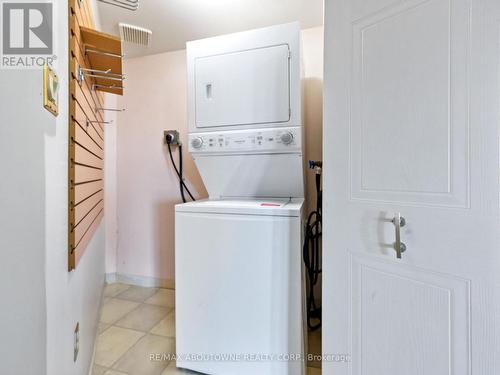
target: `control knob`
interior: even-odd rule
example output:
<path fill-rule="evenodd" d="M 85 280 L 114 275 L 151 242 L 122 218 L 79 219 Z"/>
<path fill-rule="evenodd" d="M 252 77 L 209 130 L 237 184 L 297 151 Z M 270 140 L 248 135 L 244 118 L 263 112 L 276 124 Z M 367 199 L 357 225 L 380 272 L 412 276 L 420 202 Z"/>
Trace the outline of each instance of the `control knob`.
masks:
<path fill-rule="evenodd" d="M 293 133 L 289 132 L 284 132 L 286 133 L 281 134 L 280 138 L 282 143 L 286 145 L 290 145 L 293 141 L 294 140 L 294 136 Z"/>
<path fill-rule="evenodd" d="M 203 139 L 200 137 L 196 137 L 192 139 L 191 142 L 192 147 L 196 149 L 200 149 L 202 147 L 203 143 Z"/>

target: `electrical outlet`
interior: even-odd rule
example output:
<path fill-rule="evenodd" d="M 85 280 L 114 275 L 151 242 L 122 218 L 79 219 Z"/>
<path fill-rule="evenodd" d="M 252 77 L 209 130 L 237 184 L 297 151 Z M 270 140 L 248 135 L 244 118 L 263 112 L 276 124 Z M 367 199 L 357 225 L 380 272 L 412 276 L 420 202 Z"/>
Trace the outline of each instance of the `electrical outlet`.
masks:
<path fill-rule="evenodd" d="M 165 130 L 164 133 L 164 143 L 166 144 L 175 145 L 179 145 L 180 143 L 180 136 L 178 131 L 176 130 Z"/>
<path fill-rule="evenodd" d="M 76 325 L 74 332 L 74 362 L 76 362 L 78 357 L 79 349 L 79 335 L 80 331 L 79 330 L 79 321 Z"/>

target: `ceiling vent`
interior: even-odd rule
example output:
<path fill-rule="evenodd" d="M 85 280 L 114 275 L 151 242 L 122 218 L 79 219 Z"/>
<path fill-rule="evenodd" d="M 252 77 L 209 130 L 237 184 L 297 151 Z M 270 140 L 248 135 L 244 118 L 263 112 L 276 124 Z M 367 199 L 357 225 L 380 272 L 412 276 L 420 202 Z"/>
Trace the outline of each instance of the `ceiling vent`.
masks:
<path fill-rule="evenodd" d="M 144 28 L 128 24 L 123 23 L 119 23 L 119 27 L 120 35 L 122 41 L 148 47 L 151 45 L 152 31 Z"/>

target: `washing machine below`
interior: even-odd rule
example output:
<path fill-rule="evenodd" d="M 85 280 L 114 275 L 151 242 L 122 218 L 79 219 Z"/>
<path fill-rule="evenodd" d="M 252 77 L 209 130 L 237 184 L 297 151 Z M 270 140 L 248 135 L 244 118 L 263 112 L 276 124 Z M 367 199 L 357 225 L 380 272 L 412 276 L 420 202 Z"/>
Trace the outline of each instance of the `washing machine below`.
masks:
<path fill-rule="evenodd" d="M 176 206 L 176 333 L 177 366 L 207 374 L 228 375 L 298 375 L 304 373 L 303 350 L 303 332 L 301 258 L 301 232 L 303 199 L 261 199 L 257 200 L 206 200 Z"/>

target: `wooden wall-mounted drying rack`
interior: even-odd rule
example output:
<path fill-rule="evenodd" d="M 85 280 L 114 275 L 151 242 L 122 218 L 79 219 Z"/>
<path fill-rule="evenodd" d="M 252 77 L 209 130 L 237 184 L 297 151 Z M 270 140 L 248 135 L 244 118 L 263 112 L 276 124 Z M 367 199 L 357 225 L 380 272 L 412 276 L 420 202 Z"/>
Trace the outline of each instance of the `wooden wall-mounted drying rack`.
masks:
<path fill-rule="evenodd" d="M 78 79 L 83 80 L 86 76 L 93 78 L 92 87 L 97 91 L 102 91 L 120 95 L 124 94 L 122 83 L 125 78 L 122 72 L 122 48 L 120 38 L 106 34 L 84 27 L 80 27 L 80 30 L 84 47 L 84 54 L 90 64 L 90 68 L 78 67 Z"/>
<path fill-rule="evenodd" d="M 122 95 L 124 90 L 123 83 L 121 39 L 117 37 L 99 32 L 95 28 L 91 8 L 87 0 L 69 0 L 70 29 L 69 34 L 70 50 L 69 63 L 70 74 L 69 87 L 69 127 L 68 216 L 69 223 L 68 234 L 68 266 L 70 271 L 75 269 L 95 233 L 104 214 L 104 126 L 110 123 L 104 119 L 103 113 L 105 109 L 103 92 Z"/>

